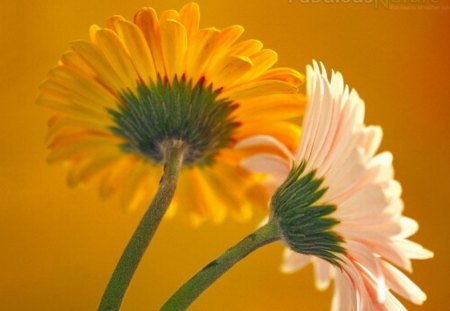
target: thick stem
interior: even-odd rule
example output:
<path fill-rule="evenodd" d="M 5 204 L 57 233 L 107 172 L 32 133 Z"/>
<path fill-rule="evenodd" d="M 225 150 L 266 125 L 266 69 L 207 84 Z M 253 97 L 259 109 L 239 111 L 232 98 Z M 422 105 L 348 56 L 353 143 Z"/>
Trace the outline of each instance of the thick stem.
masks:
<path fill-rule="evenodd" d="M 169 141 L 163 146 L 165 159 L 164 173 L 160 181 L 159 187 L 149 207 L 138 226 L 125 249 L 116 267 L 104 293 L 98 311 L 118 311 L 123 298 L 136 269 L 156 230 L 160 222 L 168 208 L 175 192 L 178 176 L 182 166 L 185 147 L 181 141 Z"/>
<path fill-rule="evenodd" d="M 257 249 L 267 244 L 280 239 L 280 235 L 276 223 L 270 222 L 245 238 L 233 247 L 229 249 L 219 257 L 207 265 L 198 273 L 188 281 L 162 306 L 161 311 L 175 311 L 186 310 L 202 292 L 206 290 L 210 286 L 236 263 Z"/>

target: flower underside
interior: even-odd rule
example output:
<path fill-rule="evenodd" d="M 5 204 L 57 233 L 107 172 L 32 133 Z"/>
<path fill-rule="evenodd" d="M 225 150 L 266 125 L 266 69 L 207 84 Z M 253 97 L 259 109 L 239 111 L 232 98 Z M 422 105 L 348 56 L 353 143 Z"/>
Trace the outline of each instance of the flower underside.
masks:
<path fill-rule="evenodd" d="M 298 166 L 293 168 L 285 182 L 280 186 L 273 196 L 271 201 L 272 219 L 276 220 L 281 231 L 284 240 L 289 246 L 293 250 L 299 253 L 317 256 L 335 265 L 339 265 L 339 258 L 335 255 L 346 252 L 339 244 L 343 241 L 336 233 L 330 229 L 339 222 L 335 219 L 327 217 L 336 210 L 336 206 L 329 204 L 322 204 L 317 202 L 326 192 L 327 188 L 321 187 L 323 180 L 315 178 L 315 170 L 303 175 L 307 163 L 303 162 Z"/>
<path fill-rule="evenodd" d="M 162 146 L 166 141 L 179 140 L 183 142 L 186 148 L 183 165 L 201 165 L 210 164 L 219 150 L 229 144 L 234 131 L 239 124 L 232 119 L 231 114 L 238 105 L 227 99 L 218 99 L 221 89 L 214 90 L 212 85 L 206 86 L 203 78 L 194 85 L 191 80 L 187 81 L 184 77 L 179 78 L 175 77 L 172 82 L 161 78 L 149 85 L 139 84 L 136 93 L 129 91 L 120 94 L 123 104 L 118 111 L 110 111 L 114 118 L 116 125 L 112 131 L 127 141 L 122 147 L 124 151 L 137 153 L 156 163 L 163 163 L 164 157 Z"/>

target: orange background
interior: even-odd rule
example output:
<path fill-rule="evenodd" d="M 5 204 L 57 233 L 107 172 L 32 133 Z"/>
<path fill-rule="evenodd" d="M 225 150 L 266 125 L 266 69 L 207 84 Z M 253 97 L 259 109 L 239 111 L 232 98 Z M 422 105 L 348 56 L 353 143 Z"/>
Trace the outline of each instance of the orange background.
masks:
<path fill-rule="evenodd" d="M 100 202 L 94 188 L 70 190 L 66 186 L 62 167 L 45 165 L 46 151 L 43 144 L 49 113 L 33 104 L 38 85 L 68 46 L 68 41 L 87 37 L 89 25 L 102 22 L 110 15 L 120 14 L 128 18 L 140 7 L 151 5 L 158 10 L 181 7 L 184 1 L 96 0 L 51 0 L 29 1 L 0 1 L 0 94 L 1 98 L 0 147 L 0 310 L 95 310 L 105 285 L 124 247 L 144 210 L 131 214 L 122 213 L 116 201 Z M 415 262 L 413 279 L 427 292 L 429 299 L 422 308 L 406 303 L 409 310 L 448 310 L 450 269 L 449 240 L 449 142 L 450 4 L 442 0 L 438 6 L 415 10 L 410 7 L 376 8 L 369 4 L 302 4 L 299 0 L 213 1 L 201 1 L 202 25 L 222 27 L 235 23 L 244 25 L 247 38 L 258 38 L 281 55 L 279 65 L 295 67 L 302 71 L 313 58 L 323 61 L 327 66 L 341 71 L 349 84 L 357 89 L 367 104 L 367 123 L 383 125 L 385 136 L 382 149 L 394 152 L 396 173 L 404 188 L 405 214 L 419 220 L 421 228 L 414 240 L 435 251 L 435 259 L 424 262 Z M 177 219 L 164 222 L 141 265 L 125 299 L 123 310 L 156 310 L 175 289 L 201 267 L 252 230 L 264 215 L 259 212 L 251 223 L 244 224 L 228 221 L 220 226 L 204 225 L 195 230 Z M 324 293 L 314 290 L 311 267 L 293 275 L 285 276 L 278 272 L 281 245 L 271 245 L 251 255 L 219 281 L 192 306 L 191 310 L 329 310 L 331 289 Z"/>

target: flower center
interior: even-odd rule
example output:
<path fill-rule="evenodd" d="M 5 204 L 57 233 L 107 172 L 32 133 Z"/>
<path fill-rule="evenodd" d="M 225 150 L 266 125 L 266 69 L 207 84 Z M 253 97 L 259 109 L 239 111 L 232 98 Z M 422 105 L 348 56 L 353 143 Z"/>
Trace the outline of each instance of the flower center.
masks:
<path fill-rule="evenodd" d="M 180 140 L 187 146 L 183 165 L 199 165 L 211 163 L 218 151 L 228 145 L 235 129 L 238 125 L 231 116 L 232 111 L 238 106 L 228 99 L 218 99 L 221 90 L 213 90 L 212 85 L 206 86 L 203 78 L 193 86 L 192 81 L 187 81 L 184 77 L 180 79 L 176 77 L 172 82 L 160 79 L 149 85 L 139 85 L 136 93 L 129 91 L 122 93 L 121 98 L 124 105 L 120 106 L 119 111 L 111 111 L 116 124 L 111 130 L 126 140 L 123 150 L 140 154 L 157 163 L 164 162 L 164 154 L 162 148 L 164 142 L 172 140 Z"/>
<path fill-rule="evenodd" d="M 323 179 L 315 178 L 315 171 L 303 175 L 306 165 L 304 161 L 298 166 L 293 168 L 290 173 L 287 179 L 278 189 L 273 195 L 271 203 L 271 216 L 277 223 L 285 243 L 293 250 L 299 253 L 316 256 L 338 266 L 338 259 L 336 254 L 346 252 L 339 244 L 343 241 L 336 233 L 332 231 L 332 227 L 338 223 L 338 221 L 329 216 L 337 209 L 333 204 L 321 204 L 317 202 L 326 192 L 327 188 L 321 187 Z"/>

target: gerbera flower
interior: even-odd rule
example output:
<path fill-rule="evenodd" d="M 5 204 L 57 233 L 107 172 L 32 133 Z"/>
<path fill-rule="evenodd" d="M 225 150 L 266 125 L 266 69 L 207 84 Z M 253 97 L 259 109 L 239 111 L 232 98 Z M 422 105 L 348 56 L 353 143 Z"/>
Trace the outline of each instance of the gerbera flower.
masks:
<path fill-rule="evenodd" d="M 307 83 L 308 103 L 300 145 L 294 156 L 284 147 L 284 158 L 272 154 L 255 156 L 244 161 L 245 167 L 254 171 L 272 172 L 270 185 L 281 185 L 275 192 L 272 199 L 272 214 L 269 221 L 277 224 L 281 238 L 288 247 L 285 252 L 282 270 L 289 273 L 298 270 L 310 262 L 314 264 L 316 275 L 316 286 L 321 289 L 327 288 L 331 279 L 335 279 L 334 294 L 332 309 L 337 311 L 358 310 L 406 310 L 393 294 L 393 292 L 416 304 L 421 304 L 427 297 L 399 268 L 411 272 L 411 259 L 428 259 L 434 254 L 406 238 L 417 232 L 418 225 L 415 221 L 402 215 L 401 185 L 393 178 L 392 155 L 388 152 L 376 153 L 381 141 L 382 134 L 381 127 L 364 125 L 364 104 L 355 90 L 351 90 L 345 85 L 341 73 L 332 73 L 330 82 L 324 68 L 315 63 L 307 68 Z M 259 144 L 283 146 L 272 138 L 259 136 L 243 141 L 239 147 L 246 147 Z"/>
<path fill-rule="evenodd" d="M 232 26 L 221 30 L 214 28 L 199 28 L 199 7 L 191 2 L 179 11 L 167 10 L 158 17 L 153 8 L 143 8 L 136 13 L 132 22 L 117 15 L 109 18 L 106 29 L 95 25 L 90 28 L 90 40 L 73 42 L 56 67 L 49 72 L 47 81 L 43 82 L 37 102 L 58 112 L 49 122 L 49 161 L 69 163 L 68 181 L 71 186 L 98 179 L 101 197 L 107 197 L 119 191 L 122 204 L 132 210 L 148 203 L 155 192 L 161 175 L 164 157 L 162 146 L 168 140 L 180 140 L 185 146 L 183 167 L 175 196 L 168 214 L 172 216 L 177 209 L 185 211 L 193 223 L 197 224 L 206 219 L 221 222 L 229 211 L 239 219 L 247 219 L 251 214 L 251 206 L 262 201 L 255 193 L 261 177 L 245 170 L 238 165 L 246 154 L 233 148 L 238 141 L 259 133 L 272 135 L 289 146 L 293 151 L 298 128 L 285 120 L 302 114 L 302 97 L 298 93 L 298 87 L 302 82 L 302 76 L 296 71 L 286 68 L 272 68 L 278 57 L 274 51 L 262 48 L 261 42 L 256 40 L 237 41 L 244 31 L 241 26 Z"/>

